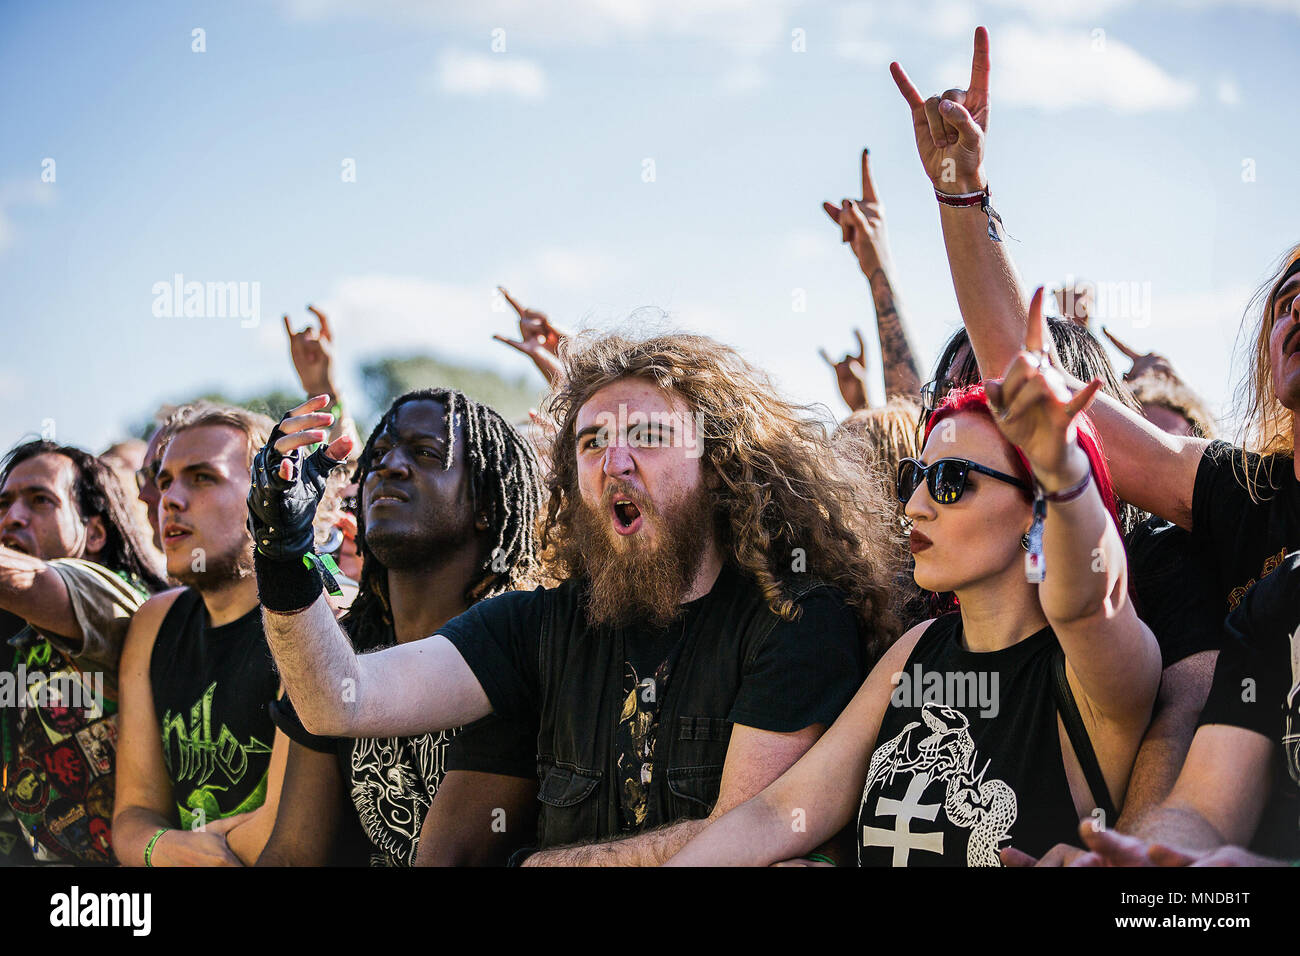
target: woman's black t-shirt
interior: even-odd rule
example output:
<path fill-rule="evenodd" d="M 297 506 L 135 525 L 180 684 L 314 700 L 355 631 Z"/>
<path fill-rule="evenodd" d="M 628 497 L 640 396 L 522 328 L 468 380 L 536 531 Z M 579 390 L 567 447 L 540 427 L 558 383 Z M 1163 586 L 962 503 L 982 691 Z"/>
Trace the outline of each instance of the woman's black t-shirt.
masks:
<path fill-rule="evenodd" d="M 1011 846 L 1037 857 L 1059 842 L 1075 842 L 1079 817 L 1067 780 L 1060 743 L 1053 669 L 1061 648 L 1049 627 L 1005 649 L 980 653 L 963 650 L 960 612 L 939 616 L 921 636 L 902 671 L 880 729 L 864 788 L 857 829 L 860 866 L 1000 866 L 999 850 Z"/>
<path fill-rule="evenodd" d="M 1300 548 L 1300 482 L 1296 480 L 1293 457 L 1281 455 L 1263 456 L 1247 454 L 1223 441 L 1215 441 L 1205 448 L 1196 476 L 1193 497 L 1192 534 L 1214 567 L 1217 586 L 1223 596 L 1225 613 L 1237 607 L 1250 587 L 1276 569 L 1288 554 Z M 1256 475 L 1262 501 L 1253 502 L 1244 482 L 1247 475 Z"/>
<path fill-rule="evenodd" d="M 1263 581 L 1256 585 L 1227 619 L 1224 646 L 1219 656 L 1210 693 L 1198 725 L 1222 724 L 1240 727 L 1260 734 L 1275 744 L 1270 768 L 1271 792 L 1250 847 L 1256 852 L 1286 859 L 1300 858 L 1300 554 L 1291 555 Z"/>

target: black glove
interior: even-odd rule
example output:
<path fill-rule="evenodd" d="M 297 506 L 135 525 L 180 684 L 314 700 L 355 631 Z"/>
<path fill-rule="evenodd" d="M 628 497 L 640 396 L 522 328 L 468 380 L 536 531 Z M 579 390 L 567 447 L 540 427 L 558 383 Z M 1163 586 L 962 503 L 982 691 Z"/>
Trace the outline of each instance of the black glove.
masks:
<path fill-rule="evenodd" d="M 294 477 L 287 481 L 279 476 L 280 463 L 285 459 L 273 446 L 283 435 L 278 424 L 254 459 L 251 470 L 251 485 L 248 497 L 249 526 L 258 554 L 277 561 L 299 558 L 313 550 L 314 538 L 313 521 L 331 469 L 342 463 L 329 457 L 324 443 L 312 454 L 304 458 L 300 448 L 292 454 Z"/>

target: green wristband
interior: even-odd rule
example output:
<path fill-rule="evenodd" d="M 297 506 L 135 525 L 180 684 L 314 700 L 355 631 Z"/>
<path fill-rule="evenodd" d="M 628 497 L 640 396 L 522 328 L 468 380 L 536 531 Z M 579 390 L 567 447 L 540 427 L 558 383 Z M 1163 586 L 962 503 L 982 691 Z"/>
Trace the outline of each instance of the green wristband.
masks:
<path fill-rule="evenodd" d="M 838 866 L 835 860 L 824 854 L 818 853 L 806 854 L 805 859 L 810 861 L 824 863 L 834 866 Z"/>
<path fill-rule="evenodd" d="M 171 828 L 165 827 L 158 830 L 151 839 L 147 845 L 144 854 L 144 862 L 146 867 L 152 867 L 152 853 L 155 845 L 162 835 Z"/>

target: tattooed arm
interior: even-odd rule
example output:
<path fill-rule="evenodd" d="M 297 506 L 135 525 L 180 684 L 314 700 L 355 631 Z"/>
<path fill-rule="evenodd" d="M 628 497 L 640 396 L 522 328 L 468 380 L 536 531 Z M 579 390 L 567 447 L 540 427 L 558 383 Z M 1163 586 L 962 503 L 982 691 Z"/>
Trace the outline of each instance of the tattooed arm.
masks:
<path fill-rule="evenodd" d="M 843 241 L 849 243 L 870 286 L 877 317 L 886 396 L 916 397 L 922 381 L 910 334 L 896 300 L 893 277 L 894 271 L 888 243 L 883 206 L 878 199 L 870 174 L 868 150 L 864 150 L 861 157 L 862 199 L 858 201 L 844 199 L 840 208 L 824 202 L 824 210 L 841 229 Z M 866 357 L 864 351 L 859 357 L 860 362 Z"/>

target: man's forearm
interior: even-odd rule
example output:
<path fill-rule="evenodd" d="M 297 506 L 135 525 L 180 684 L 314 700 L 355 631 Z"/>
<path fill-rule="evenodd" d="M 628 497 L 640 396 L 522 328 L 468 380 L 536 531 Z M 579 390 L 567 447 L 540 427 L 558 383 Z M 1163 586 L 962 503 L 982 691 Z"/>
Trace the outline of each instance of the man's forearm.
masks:
<path fill-rule="evenodd" d="M 1228 842 L 1221 833 L 1193 808 L 1185 805 L 1172 805 L 1164 804 L 1148 812 L 1131 834 L 1149 843 L 1157 843 L 1188 852 L 1211 850 L 1224 845 Z"/>
<path fill-rule="evenodd" d="M 173 823 L 161 814 L 141 806 L 132 806 L 119 810 L 112 822 L 112 841 L 114 854 L 121 865 L 139 867 L 145 865 L 144 852 L 148 843 L 160 829 L 174 827 Z"/>
<path fill-rule="evenodd" d="M 347 736 L 353 708 L 348 703 L 361 700 L 360 671 L 355 652 L 322 594 L 309 608 L 293 614 L 284 614 L 263 610 L 264 632 L 286 691 L 302 724 L 312 733 L 331 736 Z"/>
<path fill-rule="evenodd" d="M 907 326 L 896 302 L 889 271 L 882 266 L 872 271 L 868 277 L 876 312 L 878 332 L 880 342 L 886 397 L 901 396 L 915 398 L 922 384 L 921 375 Z"/>
<path fill-rule="evenodd" d="M 1207 649 L 1170 665 L 1164 672 L 1156 712 L 1136 756 L 1120 819 L 1114 824 L 1115 829 L 1124 833 L 1136 833 L 1149 813 L 1159 806 L 1170 794 L 1186 759 L 1201 711 L 1208 696 L 1218 652 Z"/>
<path fill-rule="evenodd" d="M 709 819 L 694 819 L 682 821 L 615 841 L 556 848 L 538 852 L 526 859 L 524 866 L 658 866 L 675 854 L 709 825 Z"/>

